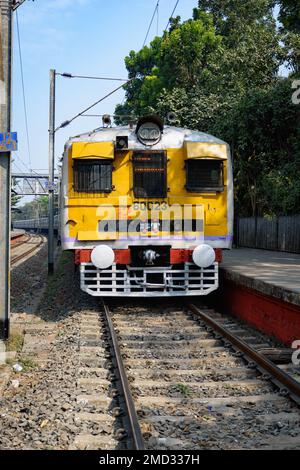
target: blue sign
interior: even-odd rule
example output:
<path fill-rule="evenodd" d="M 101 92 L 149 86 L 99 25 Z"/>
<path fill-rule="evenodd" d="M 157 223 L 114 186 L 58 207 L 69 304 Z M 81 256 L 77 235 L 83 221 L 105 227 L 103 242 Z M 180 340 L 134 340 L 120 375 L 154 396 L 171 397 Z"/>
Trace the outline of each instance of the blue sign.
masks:
<path fill-rule="evenodd" d="M 0 152 L 7 152 L 16 151 L 18 147 L 18 142 L 17 135 L 16 131 L 11 133 L 0 133 Z"/>

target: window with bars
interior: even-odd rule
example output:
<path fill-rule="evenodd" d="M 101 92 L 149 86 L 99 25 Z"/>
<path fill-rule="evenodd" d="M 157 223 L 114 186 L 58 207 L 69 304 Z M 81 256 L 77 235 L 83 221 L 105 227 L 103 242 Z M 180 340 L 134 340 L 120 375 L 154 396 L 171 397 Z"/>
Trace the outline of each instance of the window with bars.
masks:
<path fill-rule="evenodd" d="M 74 190 L 78 192 L 112 192 L 112 165 L 111 161 L 101 160 L 89 160 L 85 161 L 79 160 L 75 160 L 73 170 L 74 168 Z"/>
<path fill-rule="evenodd" d="M 186 187 L 187 191 L 196 192 L 218 192 L 224 190 L 223 173 L 223 162 L 218 160 L 202 159 L 192 159 L 186 161 Z"/>
<path fill-rule="evenodd" d="M 167 181 L 166 160 L 166 156 L 164 152 L 155 152 L 145 152 L 135 153 L 133 156 L 133 172 L 134 176 L 133 180 L 134 186 L 134 196 L 141 198 L 164 198 L 167 194 Z"/>

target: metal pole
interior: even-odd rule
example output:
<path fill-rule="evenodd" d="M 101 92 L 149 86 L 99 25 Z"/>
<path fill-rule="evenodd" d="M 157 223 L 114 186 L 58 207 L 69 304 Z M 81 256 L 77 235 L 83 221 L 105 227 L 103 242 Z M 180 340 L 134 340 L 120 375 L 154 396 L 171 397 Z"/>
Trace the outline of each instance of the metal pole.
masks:
<path fill-rule="evenodd" d="M 11 187 L 10 175 L 11 175 L 11 152 L 0 153 L 0 339 L 6 339 L 9 335 L 10 292 L 10 209 Z M 11 84 L 12 80 L 12 19 L 11 0 L 2 0 L 0 4 L 0 132 L 6 133 L 11 131 L 11 98 L 12 88 Z"/>
<path fill-rule="evenodd" d="M 55 155 L 55 89 L 56 71 L 52 69 L 50 71 L 50 90 L 49 113 L 49 186 L 48 190 L 49 194 L 49 212 L 48 245 L 48 273 L 49 275 L 53 274 L 54 270 L 54 177 Z"/>

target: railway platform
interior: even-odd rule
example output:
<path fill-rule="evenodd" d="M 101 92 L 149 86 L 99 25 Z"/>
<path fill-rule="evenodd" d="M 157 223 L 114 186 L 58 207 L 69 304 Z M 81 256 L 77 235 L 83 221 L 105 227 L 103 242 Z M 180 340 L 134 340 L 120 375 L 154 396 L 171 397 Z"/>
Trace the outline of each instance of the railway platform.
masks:
<path fill-rule="evenodd" d="M 300 340 L 300 254 L 270 251 L 247 248 L 237 248 L 230 251 L 224 251 L 223 261 L 220 268 L 220 293 L 217 298 L 218 306 L 224 310 L 224 306 L 229 309 L 231 313 L 254 325 L 262 331 L 273 336 L 290 347 L 293 340 Z"/>

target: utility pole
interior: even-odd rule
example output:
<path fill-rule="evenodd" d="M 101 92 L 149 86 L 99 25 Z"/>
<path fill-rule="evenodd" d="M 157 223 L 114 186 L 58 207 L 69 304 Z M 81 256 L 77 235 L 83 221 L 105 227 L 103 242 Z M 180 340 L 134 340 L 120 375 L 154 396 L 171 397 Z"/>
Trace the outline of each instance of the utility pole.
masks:
<path fill-rule="evenodd" d="M 6 339 L 9 335 L 10 290 L 10 222 L 11 176 L 11 151 L 0 152 L 0 339 Z M 11 131 L 11 105 L 12 91 L 11 87 L 12 79 L 12 5 L 11 0 L 1 0 L 0 5 L 0 132 L 7 133 Z"/>
<path fill-rule="evenodd" d="M 48 235 L 48 273 L 49 275 L 53 274 L 54 270 L 54 177 L 55 155 L 55 92 L 56 72 L 53 68 L 50 71 L 50 88 L 49 111 L 49 184 L 48 188 L 49 196 L 49 212 Z"/>

